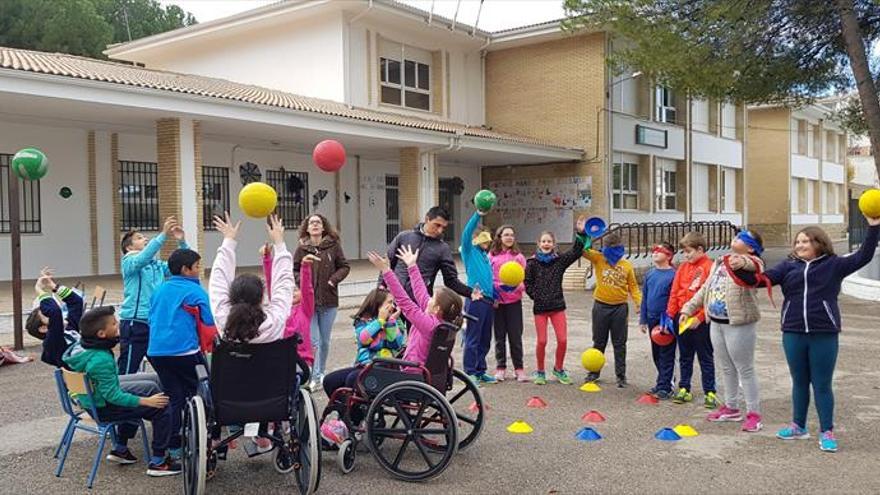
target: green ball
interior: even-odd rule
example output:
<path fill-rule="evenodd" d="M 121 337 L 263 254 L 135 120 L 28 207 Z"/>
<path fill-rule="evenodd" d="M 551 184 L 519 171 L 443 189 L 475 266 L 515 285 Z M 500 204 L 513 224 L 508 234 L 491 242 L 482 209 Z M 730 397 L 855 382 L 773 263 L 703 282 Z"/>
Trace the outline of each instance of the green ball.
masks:
<path fill-rule="evenodd" d="M 49 161 L 45 154 L 36 148 L 26 148 L 17 152 L 12 159 L 12 170 L 18 177 L 24 180 L 38 180 L 44 177 L 48 171 Z"/>
<path fill-rule="evenodd" d="M 497 199 L 495 194 L 489 190 L 484 189 L 477 192 L 474 198 L 474 203 L 477 209 L 481 211 L 488 211 L 492 209 L 496 203 Z"/>

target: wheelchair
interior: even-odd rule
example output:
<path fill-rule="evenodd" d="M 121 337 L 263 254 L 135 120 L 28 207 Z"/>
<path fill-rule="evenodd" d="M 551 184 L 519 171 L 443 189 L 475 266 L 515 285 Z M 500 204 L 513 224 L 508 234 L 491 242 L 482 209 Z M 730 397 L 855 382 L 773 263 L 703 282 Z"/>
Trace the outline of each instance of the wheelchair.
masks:
<path fill-rule="evenodd" d="M 218 461 L 225 460 L 230 443 L 244 434 L 246 423 L 260 423 L 259 435 L 271 440 L 273 461 L 276 471 L 283 474 L 294 473 L 296 484 L 301 494 L 311 494 L 317 490 L 320 479 L 321 452 L 315 403 L 308 392 L 301 386 L 309 381 L 310 369 L 297 353 L 298 335 L 287 339 L 263 344 L 239 343 L 219 340 L 211 357 L 210 372 L 201 365 L 197 367 L 199 382 L 197 394 L 189 400 L 183 413 L 183 438 L 182 461 L 184 492 L 189 495 L 203 495 L 207 480 L 216 472 Z M 228 426 L 229 436 L 221 439 L 221 428 Z M 262 453 L 246 448 L 249 458 Z M 268 425 L 273 425 L 273 432 L 268 432 Z"/>
<path fill-rule="evenodd" d="M 480 435 L 484 422 L 484 402 L 479 389 L 464 373 L 454 368 L 451 354 L 459 328 L 452 324 L 443 322 L 436 328 L 431 341 L 429 357 L 424 366 L 399 359 L 376 358 L 360 372 L 353 388 L 344 387 L 334 391 L 322 415 L 322 421 L 335 410 L 348 429 L 348 437 L 338 446 L 337 463 L 343 473 L 350 473 L 354 468 L 359 443 L 365 441 L 368 449 L 381 467 L 395 478 L 412 482 L 428 480 L 440 475 L 447 468 L 456 452 L 472 445 Z M 410 446 L 410 453 L 417 455 L 404 456 Z M 466 314 L 467 319 L 476 320 Z"/>

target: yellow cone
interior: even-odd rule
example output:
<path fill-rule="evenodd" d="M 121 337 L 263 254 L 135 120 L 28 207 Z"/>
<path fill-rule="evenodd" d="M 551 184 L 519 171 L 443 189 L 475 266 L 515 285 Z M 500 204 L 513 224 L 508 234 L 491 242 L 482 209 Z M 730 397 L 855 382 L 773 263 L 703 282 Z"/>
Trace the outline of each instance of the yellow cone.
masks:
<path fill-rule="evenodd" d="M 580 387 L 580 390 L 584 392 L 600 392 L 602 389 L 596 383 L 592 382 L 587 382 Z"/>
<path fill-rule="evenodd" d="M 673 429 L 679 436 L 683 437 L 693 437 L 698 435 L 698 433 L 692 426 L 685 424 L 678 424 Z"/>
<path fill-rule="evenodd" d="M 519 420 L 514 422 L 507 427 L 507 431 L 511 433 L 518 434 L 527 434 L 533 432 L 533 428 L 529 424 L 521 420 Z"/>

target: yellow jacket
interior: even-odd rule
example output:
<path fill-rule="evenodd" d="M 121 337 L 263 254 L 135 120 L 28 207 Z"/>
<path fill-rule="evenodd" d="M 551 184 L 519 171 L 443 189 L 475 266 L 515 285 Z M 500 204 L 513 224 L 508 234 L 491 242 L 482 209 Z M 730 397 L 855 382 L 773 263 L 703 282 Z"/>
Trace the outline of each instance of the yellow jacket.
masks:
<path fill-rule="evenodd" d="M 630 294 L 637 307 L 641 304 L 642 295 L 631 263 L 627 260 L 621 259 L 613 266 L 608 264 L 601 252 L 591 249 L 584 251 L 584 255 L 592 264 L 597 283 L 593 294 L 594 300 L 611 305 L 623 304 L 627 302 Z"/>

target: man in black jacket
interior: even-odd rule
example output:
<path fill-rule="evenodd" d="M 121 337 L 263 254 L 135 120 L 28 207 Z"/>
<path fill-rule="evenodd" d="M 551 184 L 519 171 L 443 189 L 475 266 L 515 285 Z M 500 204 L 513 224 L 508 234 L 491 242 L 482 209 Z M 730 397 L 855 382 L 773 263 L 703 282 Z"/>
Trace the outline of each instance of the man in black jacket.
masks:
<path fill-rule="evenodd" d="M 413 229 L 400 232 L 388 247 L 387 253 L 391 268 L 409 295 L 413 297 L 411 285 L 405 264 L 399 262 L 396 256 L 399 248 L 406 245 L 410 245 L 413 251 L 419 250 L 417 265 L 424 280 L 429 293 L 433 294 L 433 285 L 438 272 L 442 272 L 444 285 L 465 298 L 470 298 L 472 294 L 472 289 L 459 280 L 457 268 L 450 247 L 443 239 L 443 234 L 449 223 L 449 214 L 443 207 L 435 206 L 428 210 L 424 222 L 419 224 Z"/>

